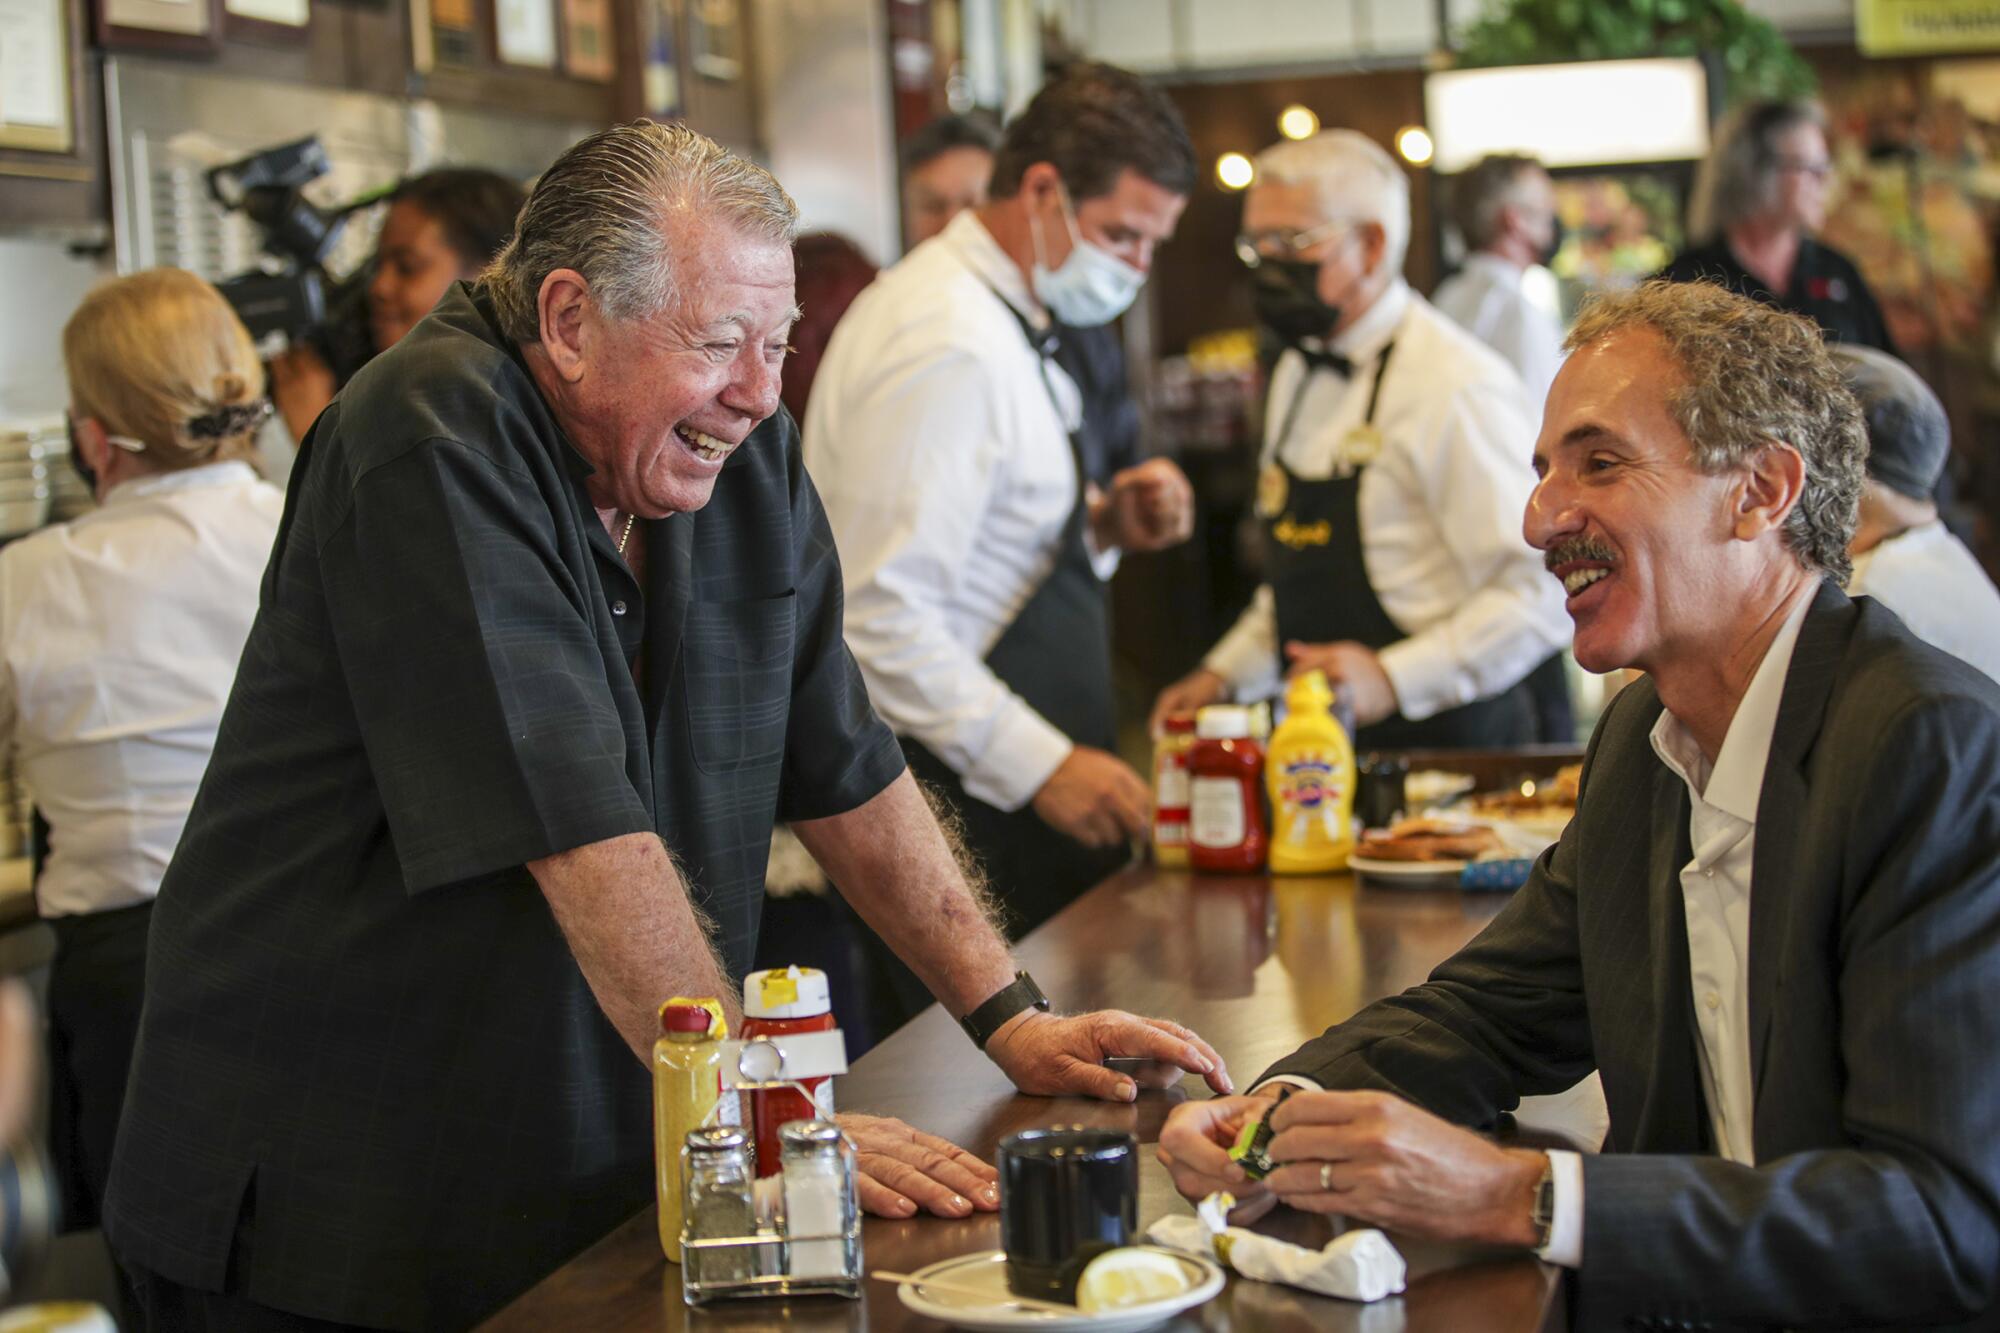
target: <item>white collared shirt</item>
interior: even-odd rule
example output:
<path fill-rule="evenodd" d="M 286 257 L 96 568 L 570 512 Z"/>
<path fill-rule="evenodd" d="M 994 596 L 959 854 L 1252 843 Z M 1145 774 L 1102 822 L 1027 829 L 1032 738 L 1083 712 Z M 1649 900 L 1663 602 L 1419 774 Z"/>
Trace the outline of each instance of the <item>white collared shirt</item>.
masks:
<path fill-rule="evenodd" d="M 967 793 L 1007 811 L 1025 806 L 1067 756 L 1072 741 L 999 681 L 983 659 L 1052 570 L 1079 485 L 1068 435 L 1081 419 L 1081 395 L 1063 371 L 1031 348 L 1010 305 L 1042 328 L 1048 323 L 1017 267 L 970 210 L 881 275 L 851 305 L 836 328 L 814 381 L 803 432 L 804 456 L 835 535 L 845 575 L 845 634 L 879 712 L 895 731 L 920 741 L 962 777 Z M 1117 565 L 1115 551 L 1095 558 L 1101 577 Z"/>
<path fill-rule="evenodd" d="M 2000 681 L 2000 596 L 1972 553 L 1937 520 L 1887 539 L 1856 558 L 1848 589 L 1851 596 L 1871 596 L 1893 611 L 1917 637 L 1973 665 Z"/>
<path fill-rule="evenodd" d="M 281 515 L 284 495 L 240 461 L 133 479 L 109 491 L 100 509 L 0 548 L 0 738 L 14 746 L 19 771 L 50 827 L 50 853 L 35 890 L 43 917 L 100 911 L 148 900 L 156 893 L 204 772 L 240 655 L 258 605 L 258 590 Z"/>
<path fill-rule="evenodd" d="M 1352 432 L 1364 419 L 1378 357 L 1394 341 L 1375 416 L 1382 439 L 1381 455 L 1362 473 L 1357 501 L 1366 575 L 1387 616 L 1406 636 L 1378 653 L 1404 716 L 1415 721 L 1507 690 L 1569 641 L 1562 591 L 1522 535 L 1522 519 L 1533 484 L 1532 452 L 1536 429 L 1520 380 L 1499 357 L 1397 280 L 1332 345 L 1356 365 L 1351 380 L 1322 370 L 1299 387 L 1306 365 L 1296 351 L 1284 353 L 1273 372 L 1266 415 L 1265 462 L 1276 456 L 1299 478 L 1322 479 L 1366 460 L 1352 456 Z M 1280 673 L 1274 598 L 1267 584 L 1204 661 L 1243 699 L 1275 692 Z"/>
<path fill-rule="evenodd" d="M 1532 411 L 1538 419 L 1562 358 L 1562 330 L 1554 275 L 1538 264 L 1524 268 L 1490 254 L 1480 251 L 1469 256 L 1460 270 L 1437 287 L 1431 303 L 1502 356 L 1518 373 L 1526 386 Z"/>
<path fill-rule="evenodd" d="M 1689 830 L 1693 859 L 1679 871 L 1689 949 L 1689 980 L 1697 1027 L 1699 1072 L 1717 1155 L 1745 1165 L 1755 1165 L 1748 995 L 1748 949 L 1757 809 L 1791 659 L 1812 598 L 1807 596 L 1794 608 L 1767 650 L 1735 712 L 1713 766 L 1682 722 L 1664 710 L 1652 729 L 1650 741 L 1661 762 L 1685 782 L 1690 796 Z M 1556 1191 L 1550 1241 L 1541 1254 L 1551 1262 L 1573 1267 L 1581 1263 L 1583 1203 L 1582 1165 L 1575 1154 L 1551 1151 Z"/>

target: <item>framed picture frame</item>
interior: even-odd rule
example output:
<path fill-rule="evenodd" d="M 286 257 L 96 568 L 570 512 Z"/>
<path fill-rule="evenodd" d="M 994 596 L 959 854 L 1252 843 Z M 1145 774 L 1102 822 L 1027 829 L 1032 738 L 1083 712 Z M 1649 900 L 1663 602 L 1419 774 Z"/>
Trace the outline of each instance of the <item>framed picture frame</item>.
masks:
<path fill-rule="evenodd" d="M 0 148 L 70 155 L 76 146 L 78 60 L 65 0 L 0 0 Z"/>
<path fill-rule="evenodd" d="M 438 66 L 475 67 L 481 62 L 482 42 L 479 9 L 474 0 L 428 0 L 426 32 L 435 62 Z M 416 22 L 417 9 L 412 7 L 412 23 Z"/>
<path fill-rule="evenodd" d="M 688 0 L 689 64 L 694 74 L 719 82 L 735 82 L 742 78 L 744 70 L 742 20 L 742 8 L 738 0 Z"/>
<path fill-rule="evenodd" d="M 96 35 L 99 43 L 108 48 L 196 55 L 211 54 L 218 49 L 222 17 L 221 0 L 100 0 L 96 7 Z"/>
<path fill-rule="evenodd" d="M 562 0 L 563 71 L 571 77 L 598 83 L 610 83 L 616 74 L 613 21 L 609 0 Z"/>
<path fill-rule="evenodd" d="M 224 13 L 224 32 L 230 37 L 270 43 L 298 43 L 306 40 L 311 21 L 310 0 L 222 0 Z"/>
<path fill-rule="evenodd" d="M 495 0 L 494 14 L 496 58 L 504 65 L 553 71 L 558 65 L 560 52 L 555 0 Z"/>

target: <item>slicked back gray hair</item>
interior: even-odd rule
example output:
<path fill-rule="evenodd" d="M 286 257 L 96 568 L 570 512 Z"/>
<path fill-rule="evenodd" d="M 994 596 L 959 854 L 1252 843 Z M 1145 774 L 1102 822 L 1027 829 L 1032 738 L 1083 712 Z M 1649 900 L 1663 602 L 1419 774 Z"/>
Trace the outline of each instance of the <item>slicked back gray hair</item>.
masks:
<path fill-rule="evenodd" d="M 1389 153 L 1364 135 L 1349 129 L 1326 130 L 1301 141 L 1282 141 L 1260 152 L 1255 160 L 1255 181 L 1286 185 L 1310 185 L 1317 191 L 1327 221 L 1372 222 L 1384 229 L 1386 253 L 1383 260 L 1392 273 L 1401 273 L 1410 234 L 1409 182 L 1405 173 Z"/>
<path fill-rule="evenodd" d="M 1531 156 L 1515 154 L 1492 154 L 1481 159 L 1451 183 L 1451 197 L 1453 218 L 1469 250 L 1482 250 L 1495 240 L 1502 208 L 1527 202 L 1532 175 L 1544 171 L 1539 160 Z"/>
<path fill-rule="evenodd" d="M 539 338 L 539 293 L 546 276 L 561 268 L 575 269 L 588 281 L 593 297 L 614 320 L 647 319 L 664 309 L 674 295 L 674 259 L 669 214 L 725 220 L 751 236 L 789 247 L 800 228 L 797 206 L 769 172 L 685 126 L 638 120 L 596 133 L 566 150 L 539 179 L 521 213 L 514 237 L 495 259 L 482 280 L 493 300 L 505 335 L 521 343 Z"/>
<path fill-rule="evenodd" d="M 1766 101 L 1746 103 L 1732 111 L 1719 126 L 1711 151 L 1698 173 L 1689 209 L 1689 238 L 1692 244 L 1705 245 L 1736 224 L 1770 207 L 1776 196 L 1780 158 L 1776 140 L 1797 125 L 1812 124 L 1825 131 L 1825 113 L 1816 103 L 1805 101 Z"/>
<path fill-rule="evenodd" d="M 1852 572 L 1848 548 L 1855 526 L 1868 440 L 1862 414 L 1813 321 L 1759 303 L 1707 282 L 1676 284 L 1654 279 L 1630 291 L 1605 293 L 1586 303 L 1564 344 L 1572 352 L 1634 327 L 1649 328 L 1663 339 L 1683 381 L 1668 391 L 1668 409 L 1689 440 L 1697 467 L 1713 475 L 1747 464 L 1759 449 L 1776 440 L 1797 449 L 1805 464 L 1802 494 L 1783 527 L 1786 544 L 1803 565 L 1845 582 Z"/>

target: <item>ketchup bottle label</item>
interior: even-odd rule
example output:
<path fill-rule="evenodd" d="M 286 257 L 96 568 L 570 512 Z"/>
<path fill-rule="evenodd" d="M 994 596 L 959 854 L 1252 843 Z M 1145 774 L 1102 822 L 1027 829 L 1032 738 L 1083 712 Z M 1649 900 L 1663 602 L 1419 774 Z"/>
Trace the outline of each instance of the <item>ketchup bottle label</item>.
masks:
<path fill-rule="evenodd" d="M 1196 845 L 1212 848 L 1232 848 L 1241 845 L 1246 835 L 1245 810 L 1242 783 L 1232 778 L 1194 777 L 1191 783 L 1191 841 Z"/>

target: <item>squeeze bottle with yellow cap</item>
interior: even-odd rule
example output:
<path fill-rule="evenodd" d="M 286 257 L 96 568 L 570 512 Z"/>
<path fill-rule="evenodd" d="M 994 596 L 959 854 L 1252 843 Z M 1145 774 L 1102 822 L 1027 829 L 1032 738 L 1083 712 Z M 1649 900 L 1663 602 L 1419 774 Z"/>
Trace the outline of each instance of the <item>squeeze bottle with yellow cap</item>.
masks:
<path fill-rule="evenodd" d="M 1353 848 L 1352 812 L 1356 781 L 1356 764 L 1351 741 L 1333 713 L 1334 695 L 1322 671 L 1312 670 L 1295 677 L 1286 691 L 1286 717 L 1273 733 L 1266 751 L 1265 774 L 1273 816 L 1267 863 L 1271 872 L 1301 874 L 1329 873 L 1346 868 Z"/>
<path fill-rule="evenodd" d="M 659 1236 L 668 1262 L 681 1262 L 680 1230 L 682 1225 L 681 1150 L 688 1133 L 700 1127 L 718 1100 L 720 1090 L 721 1040 L 728 1034 L 719 1000 L 675 997 L 660 1007 L 661 1037 L 656 1040 L 653 1057 L 657 1201 Z"/>
<path fill-rule="evenodd" d="M 745 981 L 743 1039 L 751 1039 L 831 1030 L 837 1025 L 831 1012 L 828 976 L 817 968 L 794 966 L 749 974 Z M 811 1095 L 810 1099 L 789 1088 L 749 1092 L 749 1115 L 755 1139 L 757 1176 L 776 1176 L 781 1170 L 780 1126 L 793 1120 L 834 1119 L 833 1090 L 830 1076 L 799 1080 Z"/>

